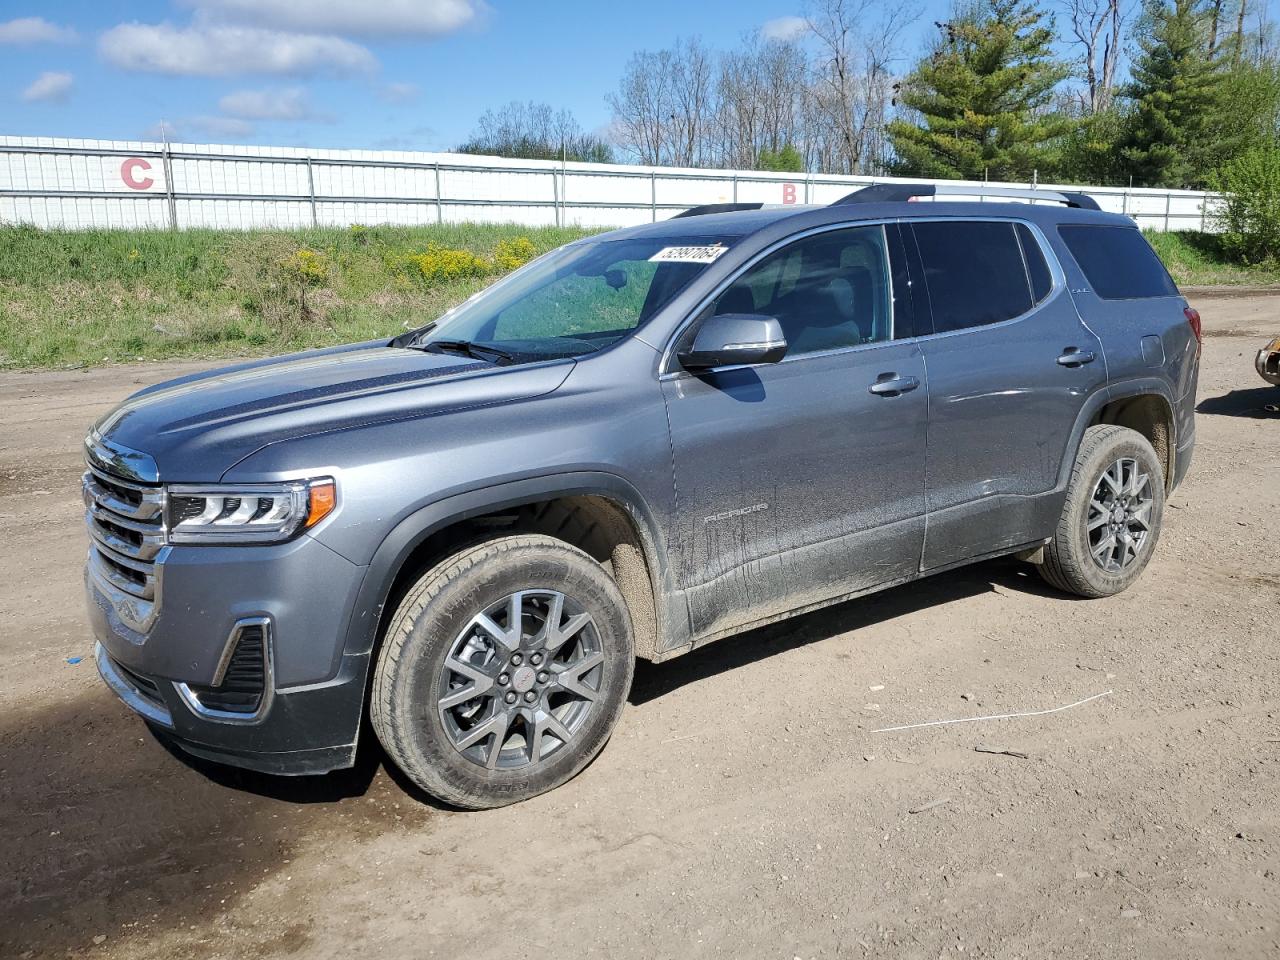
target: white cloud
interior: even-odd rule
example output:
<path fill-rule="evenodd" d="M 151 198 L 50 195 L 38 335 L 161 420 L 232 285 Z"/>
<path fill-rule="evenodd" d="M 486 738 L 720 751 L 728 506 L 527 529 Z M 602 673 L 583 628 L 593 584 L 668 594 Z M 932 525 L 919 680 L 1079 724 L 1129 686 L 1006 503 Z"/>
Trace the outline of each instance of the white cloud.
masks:
<path fill-rule="evenodd" d="M 77 35 L 73 29 L 56 25 L 39 17 L 26 17 L 0 23 L 0 44 L 66 43 L 76 41 Z"/>
<path fill-rule="evenodd" d="M 280 89 L 238 90 L 223 96 L 219 101 L 219 108 L 224 114 L 249 120 L 300 120 L 317 119 L 310 105 L 306 91 L 301 86 Z"/>
<path fill-rule="evenodd" d="M 73 77 L 70 73 L 60 72 L 44 72 L 22 92 L 22 100 L 30 102 L 65 102 L 73 85 Z"/>
<path fill-rule="evenodd" d="M 231 139 L 244 139 L 253 136 L 255 129 L 253 124 L 243 119 L 217 116 L 196 116 L 181 122 L 181 125 L 192 128 L 207 135 Z"/>
<path fill-rule="evenodd" d="M 482 0 L 376 0 L 359 4 L 350 0 L 310 0 L 304 3 L 297 0 L 185 0 L 186 5 L 196 8 L 198 18 L 213 22 L 248 24 L 283 30 L 356 36 L 435 36 L 453 32 L 475 21 L 486 9 Z"/>
<path fill-rule="evenodd" d="M 783 16 L 765 22 L 760 29 L 761 36 L 767 40 L 790 41 L 798 38 L 809 30 L 809 23 L 805 18 L 797 16 Z"/>
<path fill-rule="evenodd" d="M 227 117 L 201 115 L 179 119 L 175 122 L 162 121 L 150 127 L 142 133 L 142 139 L 156 141 L 207 141 L 211 139 L 236 141 L 251 138 L 256 132 L 254 125 L 245 120 Z"/>
<path fill-rule="evenodd" d="M 421 93 L 420 89 L 416 84 L 405 82 L 390 82 L 379 87 L 378 94 L 382 99 L 390 103 L 406 103 L 417 99 Z"/>
<path fill-rule="evenodd" d="M 364 72 L 376 69 L 377 61 L 365 47 L 337 37 L 288 33 L 248 27 L 198 25 L 181 29 L 171 25 L 130 23 L 116 26 L 102 35 L 99 41 L 99 52 L 109 63 L 127 70 L 175 75 L 221 76 L 248 73 L 291 75 Z"/>

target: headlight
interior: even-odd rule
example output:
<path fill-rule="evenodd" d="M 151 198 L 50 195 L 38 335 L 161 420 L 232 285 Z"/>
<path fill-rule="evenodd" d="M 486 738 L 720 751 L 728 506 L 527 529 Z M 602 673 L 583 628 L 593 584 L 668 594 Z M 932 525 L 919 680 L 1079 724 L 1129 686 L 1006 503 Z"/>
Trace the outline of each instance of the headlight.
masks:
<path fill-rule="evenodd" d="M 168 543 L 263 543 L 287 540 L 301 529 L 314 526 L 336 507 L 336 488 L 333 479 L 267 484 L 223 485 L 170 485 L 167 489 L 167 519 Z"/>

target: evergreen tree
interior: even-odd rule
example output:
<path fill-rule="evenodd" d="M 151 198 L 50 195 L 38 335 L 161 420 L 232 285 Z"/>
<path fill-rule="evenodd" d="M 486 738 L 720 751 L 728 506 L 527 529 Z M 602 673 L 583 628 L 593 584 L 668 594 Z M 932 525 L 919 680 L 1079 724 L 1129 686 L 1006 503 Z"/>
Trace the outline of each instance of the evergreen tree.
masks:
<path fill-rule="evenodd" d="M 783 172 L 803 172 L 805 168 L 803 157 L 794 145 L 787 143 L 777 150 L 761 149 L 756 164 L 756 169 L 764 171 Z"/>
<path fill-rule="evenodd" d="M 1132 80 L 1122 93 L 1132 104 L 1128 123 L 1118 145 L 1122 165 L 1136 185 L 1181 188 L 1202 185 L 1215 163 L 1209 154 L 1218 152 L 1218 146 L 1209 143 L 1206 134 L 1216 122 L 1215 111 L 1221 106 L 1222 72 L 1219 63 L 1208 54 L 1208 20 L 1195 0 L 1148 0 L 1139 44 L 1140 55 L 1132 67 Z"/>
<path fill-rule="evenodd" d="M 1052 55 L 1053 20 L 1045 11 L 1021 0 L 980 0 L 947 23 L 939 24 L 943 36 L 901 85 L 899 100 L 913 118 L 899 118 L 887 128 L 897 159 L 897 172 L 940 178 L 1030 180 L 1035 170 L 1052 167 L 1054 143 L 1072 128 L 1072 121 L 1049 110 L 1055 88 L 1069 70 Z"/>

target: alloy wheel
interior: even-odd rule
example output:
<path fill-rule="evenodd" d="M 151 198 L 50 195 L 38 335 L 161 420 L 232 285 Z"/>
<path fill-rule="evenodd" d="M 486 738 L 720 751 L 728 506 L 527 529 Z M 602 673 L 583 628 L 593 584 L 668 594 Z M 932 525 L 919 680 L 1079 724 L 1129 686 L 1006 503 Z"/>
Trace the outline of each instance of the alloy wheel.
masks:
<path fill-rule="evenodd" d="M 1090 553 L 1095 563 L 1109 573 L 1120 573 L 1135 562 L 1151 535 L 1151 514 L 1154 502 L 1150 475 L 1142 472 L 1137 460 L 1127 457 L 1116 460 L 1102 473 L 1089 500 L 1086 523 Z"/>
<path fill-rule="evenodd" d="M 594 619 L 573 599 L 558 591 L 533 589 L 514 593 L 476 613 L 452 643 L 439 677 L 436 708 L 450 742 L 466 759 L 488 769 L 511 769 L 538 763 L 563 750 L 583 728 L 603 685 L 604 653 Z"/>

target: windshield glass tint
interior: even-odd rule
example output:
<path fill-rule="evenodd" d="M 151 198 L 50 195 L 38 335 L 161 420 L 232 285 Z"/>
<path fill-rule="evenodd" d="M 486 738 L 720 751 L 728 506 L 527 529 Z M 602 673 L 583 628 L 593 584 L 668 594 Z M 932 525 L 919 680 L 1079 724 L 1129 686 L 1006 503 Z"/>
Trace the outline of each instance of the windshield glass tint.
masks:
<path fill-rule="evenodd" d="M 676 294 L 728 248 L 719 238 L 646 238 L 574 244 L 542 258 L 445 314 L 438 324 L 420 338 L 418 344 L 449 340 L 491 345 L 520 356 L 535 358 L 583 355 L 606 347 L 643 325 Z"/>

